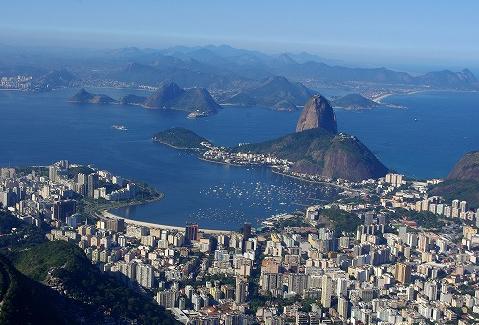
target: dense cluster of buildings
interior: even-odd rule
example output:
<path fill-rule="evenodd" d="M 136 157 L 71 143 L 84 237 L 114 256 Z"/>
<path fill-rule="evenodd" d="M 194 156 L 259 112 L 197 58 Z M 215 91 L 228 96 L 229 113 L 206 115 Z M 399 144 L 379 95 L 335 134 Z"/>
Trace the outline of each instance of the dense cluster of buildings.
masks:
<path fill-rule="evenodd" d="M 188 324 L 288 324 L 309 325 L 350 323 L 355 324 L 475 324 L 479 322 L 479 238 L 478 229 L 479 211 L 470 210 L 466 202 L 456 200 L 447 204 L 440 198 L 427 197 L 427 188 L 438 180 L 422 182 L 406 180 L 402 175 L 388 174 L 385 178 L 349 184 L 353 190 L 344 192 L 337 201 L 324 205 L 311 206 L 301 215 L 274 216 L 254 230 L 249 223 L 244 225 L 241 232 L 204 230 L 196 224 L 187 224 L 185 228 L 128 222 L 106 212 L 95 224 L 84 224 L 75 212 L 76 195 L 104 198 L 101 188 L 119 184 L 122 190 L 128 189 L 124 180 L 105 171 L 70 176 L 71 166 L 65 160 L 49 167 L 47 177 L 33 172 L 19 176 L 15 169 L 1 168 L 1 198 L 4 206 L 21 218 L 48 219 L 54 227 L 48 235 L 49 240 L 73 241 L 83 249 L 87 257 L 104 272 L 109 272 L 127 285 L 142 290 L 171 312 L 181 322 Z M 327 212 L 330 208 L 346 212 L 358 225 L 354 232 L 335 227 L 334 219 Z M 400 213 L 409 209 L 437 219 L 444 223 L 442 227 L 426 227 Z M 298 220 L 298 225 L 274 227 L 291 219 Z M 366 200 L 375 194 L 380 200 Z"/>
<path fill-rule="evenodd" d="M 32 76 L 22 75 L 19 75 L 15 76 L 1 76 L 0 79 L 0 89 L 21 90 L 27 90 L 31 89 L 32 85 L 32 81 L 33 77 Z"/>
<path fill-rule="evenodd" d="M 18 171 L 13 168 L 0 168 L 0 204 L 3 208 L 15 213 L 18 217 L 30 223 L 38 225 L 43 222 L 52 223 L 60 223 L 79 224 L 83 218 L 77 212 L 78 202 L 87 200 L 94 202 L 99 200 L 112 201 L 122 201 L 134 199 L 140 193 L 137 185 L 131 182 L 110 174 L 108 171 L 98 170 L 88 167 L 76 165 L 70 165 L 69 161 L 64 160 L 47 167 L 33 167 L 26 171 Z"/>
<path fill-rule="evenodd" d="M 285 159 L 278 158 L 273 155 L 263 154 L 248 153 L 242 152 L 233 152 L 223 147 L 219 147 L 215 146 L 208 142 L 202 142 L 201 145 L 207 149 L 202 155 L 202 158 L 209 161 L 219 162 L 228 164 L 239 165 L 262 165 L 269 166 L 277 168 L 286 169 L 290 167 L 293 163 Z"/>

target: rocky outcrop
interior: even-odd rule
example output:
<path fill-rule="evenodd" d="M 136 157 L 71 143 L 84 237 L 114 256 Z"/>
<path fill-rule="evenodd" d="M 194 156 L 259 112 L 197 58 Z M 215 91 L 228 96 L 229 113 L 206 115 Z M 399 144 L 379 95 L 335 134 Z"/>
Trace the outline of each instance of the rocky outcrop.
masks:
<path fill-rule="evenodd" d="M 388 170 L 375 156 L 370 150 L 355 137 L 344 134 L 334 134 L 321 128 L 313 128 L 311 129 L 286 135 L 277 139 L 261 143 L 244 145 L 233 149 L 238 152 L 248 152 L 270 154 L 294 162 L 292 169 L 297 172 L 303 173 L 320 175 L 327 178 L 334 179 L 345 179 L 356 181 L 373 178 L 378 178 L 384 176 Z"/>
<path fill-rule="evenodd" d="M 435 186 L 430 190 L 429 194 L 435 196 L 442 196 L 448 203 L 455 199 L 463 200 L 467 201 L 469 206 L 475 208 L 479 208 L 479 151 L 475 151 L 466 154 L 458 161 L 449 174 L 445 181 Z"/>
<path fill-rule="evenodd" d="M 183 89 L 173 82 L 162 86 L 152 95 L 146 99 L 144 106 L 150 108 L 169 109 L 203 113 L 207 115 L 216 113 L 221 107 L 211 96 L 207 90 L 203 88 L 197 88 Z"/>
<path fill-rule="evenodd" d="M 335 114 L 330 104 L 327 99 L 320 95 L 316 95 L 311 97 L 305 105 L 303 110 L 297 123 L 296 132 L 301 132 L 307 130 L 316 128 L 320 128 L 325 130 L 336 135 L 337 131 L 337 124 Z"/>
<path fill-rule="evenodd" d="M 470 152 L 466 154 L 458 161 L 449 174 L 447 178 L 449 180 L 462 180 L 479 181 L 479 151 L 473 151 L 475 152 Z"/>
<path fill-rule="evenodd" d="M 102 94 L 94 94 L 90 93 L 84 89 L 82 87 L 82 89 L 69 99 L 69 102 L 75 103 L 79 103 L 83 104 L 87 103 L 92 104 L 115 104 L 119 102 L 116 100 L 106 95 Z"/>

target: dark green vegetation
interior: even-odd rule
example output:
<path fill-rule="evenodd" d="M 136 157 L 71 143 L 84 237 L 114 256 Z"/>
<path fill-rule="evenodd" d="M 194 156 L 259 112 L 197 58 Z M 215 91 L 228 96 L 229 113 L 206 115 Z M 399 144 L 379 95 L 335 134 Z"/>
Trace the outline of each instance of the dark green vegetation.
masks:
<path fill-rule="evenodd" d="M 81 249 L 74 244 L 60 241 L 48 242 L 40 229 L 28 225 L 8 213 L 0 211 L 0 230 L 2 234 L 0 244 L 0 277 L 2 306 L 0 308 L 0 324 L 62 324 L 120 322 L 125 323 L 134 320 L 140 324 L 174 324 L 175 322 L 165 310 L 154 302 L 151 298 L 125 286 L 116 279 L 102 272 L 90 263 Z"/>
<path fill-rule="evenodd" d="M 325 218 L 324 222 L 331 224 L 334 229 L 339 233 L 344 232 L 348 233 L 355 232 L 358 226 L 362 224 L 361 219 L 354 215 L 338 208 L 331 208 L 329 209 L 324 209 L 320 211 L 320 218 Z"/>
<path fill-rule="evenodd" d="M 146 99 L 146 97 L 130 94 L 125 96 L 120 99 L 120 103 L 124 105 L 142 105 L 145 103 Z"/>
<path fill-rule="evenodd" d="M 76 103 L 80 103 L 101 104 L 110 104 L 117 103 L 117 101 L 110 97 L 106 95 L 102 94 L 93 94 L 88 92 L 84 89 L 82 88 L 81 90 L 69 99 L 69 102 Z"/>
<path fill-rule="evenodd" d="M 214 100 L 206 89 L 202 88 L 181 89 L 176 83 L 169 83 L 161 86 L 156 92 L 146 99 L 144 106 L 151 108 L 171 109 L 192 112 L 196 111 L 207 114 L 212 114 L 217 112 L 221 107 Z"/>
<path fill-rule="evenodd" d="M 153 140 L 166 145 L 173 147 L 177 149 L 191 149 L 196 150 L 201 148 L 200 142 L 209 142 L 208 140 L 187 129 L 179 127 L 169 129 L 159 132 L 153 136 Z"/>
<path fill-rule="evenodd" d="M 246 106 L 259 106 L 270 107 L 279 110 L 295 110 L 299 106 L 303 106 L 306 102 L 315 92 L 309 89 L 302 84 L 297 82 L 291 82 L 284 77 L 278 76 L 269 78 L 257 85 L 246 89 L 226 100 L 229 103 Z"/>
<path fill-rule="evenodd" d="M 395 213 L 389 216 L 390 218 L 398 220 L 405 219 L 415 221 L 418 226 L 423 228 L 430 229 L 437 229 L 442 227 L 446 224 L 442 221 L 440 216 L 431 212 L 425 211 L 418 212 L 410 210 L 402 209 L 397 209 Z"/>
<path fill-rule="evenodd" d="M 367 98 L 359 94 L 349 94 L 338 98 L 331 102 L 332 106 L 335 107 L 350 109 L 362 109 L 378 107 L 379 105 L 378 103 Z"/>
<path fill-rule="evenodd" d="M 431 195 L 442 196 L 448 203 L 455 199 L 464 200 L 468 202 L 469 206 L 475 208 L 479 208 L 479 181 L 469 180 L 447 180 L 433 187 L 432 187 L 429 193 Z"/>
<path fill-rule="evenodd" d="M 280 220 L 274 223 L 273 230 L 275 230 L 281 232 L 287 227 L 309 227 L 310 225 L 304 220 L 304 216 L 300 215 L 297 215 L 291 218 Z"/>
<path fill-rule="evenodd" d="M 383 176 L 387 173 L 387 169 L 374 155 L 371 151 L 357 139 L 351 136 L 340 134 L 336 135 L 322 129 L 315 128 L 300 132 L 291 134 L 272 140 L 257 144 L 250 144 L 232 149 L 238 152 L 249 152 L 267 154 L 272 154 L 280 158 L 287 159 L 295 163 L 292 170 L 303 173 L 318 174 L 331 179 L 341 178 L 356 181 L 371 178 L 378 178 Z"/>
<path fill-rule="evenodd" d="M 0 256 L 1 295 L 0 300 L 2 304 L 0 308 L 0 324 L 79 324 L 81 319 L 76 317 L 79 313 L 91 316 L 92 308 L 81 303 L 75 304 L 73 300 L 62 296 L 52 289 L 47 286 L 33 280 L 24 275 L 14 268 L 6 257 Z M 91 317 L 89 321 L 95 321 Z M 84 320 L 88 320 L 85 316 Z"/>
<path fill-rule="evenodd" d="M 334 135 L 323 129 L 316 128 L 301 132 L 290 134 L 277 139 L 257 144 L 249 144 L 231 148 L 231 152 L 248 152 L 262 154 L 270 154 L 294 162 L 293 171 L 310 174 L 318 174 L 324 177 L 334 179 L 341 178 L 356 181 L 365 179 L 382 177 L 387 173 L 387 169 L 357 138 L 342 134 Z M 154 140 L 178 149 L 188 149 L 199 150 L 201 142 L 208 141 L 192 131 L 182 128 L 173 128 L 157 133 L 153 138 Z"/>
<path fill-rule="evenodd" d="M 433 187 L 430 192 L 431 195 L 438 195 L 443 197 L 449 202 L 455 199 L 466 200 L 471 207 L 479 208 L 479 151 L 475 151 L 466 154 L 459 160 L 449 174 L 445 181 Z"/>

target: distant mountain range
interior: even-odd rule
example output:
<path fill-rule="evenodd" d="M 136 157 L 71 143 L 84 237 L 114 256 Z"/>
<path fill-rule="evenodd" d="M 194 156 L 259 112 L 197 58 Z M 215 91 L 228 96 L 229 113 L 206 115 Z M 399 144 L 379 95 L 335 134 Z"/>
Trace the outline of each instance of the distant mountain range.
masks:
<path fill-rule="evenodd" d="M 467 69 L 456 72 L 447 70 L 430 72 L 422 75 L 413 75 L 409 73 L 392 70 L 384 67 L 372 68 L 352 67 L 308 53 L 291 53 L 267 54 L 255 51 L 234 48 L 226 45 L 218 46 L 209 45 L 200 47 L 176 47 L 160 50 L 152 49 L 124 48 L 111 50 L 73 51 L 55 54 L 51 52 L 39 53 L 22 53 L 21 59 L 13 54 L 11 48 L 0 60 L 0 75 L 31 74 L 34 78 L 34 83 L 48 89 L 84 82 L 85 84 L 124 83 L 130 87 L 147 86 L 157 87 L 166 82 L 173 82 L 184 88 L 207 88 L 221 101 L 234 100 L 242 105 L 249 102 L 281 109 L 290 109 L 295 105 L 304 105 L 299 101 L 309 92 L 300 83 L 316 89 L 324 87 L 341 87 L 357 91 L 357 87 L 373 88 L 394 87 L 417 87 L 431 89 L 479 90 L 479 82 L 472 72 Z M 269 88 L 275 95 L 266 94 Z"/>
<path fill-rule="evenodd" d="M 133 62 L 141 62 L 141 64 L 129 64 L 126 68 L 122 68 L 108 75 L 119 80 L 130 81 L 155 81 L 172 80 L 183 86 L 193 85 L 211 88 L 222 88 L 243 85 L 259 80 L 276 76 L 283 76 L 293 81 L 304 82 L 308 80 L 313 80 L 325 83 L 364 82 L 382 84 L 421 86 L 427 86 L 441 88 L 466 89 L 478 89 L 478 82 L 475 76 L 467 69 L 457 72 L 453 72 L 448 70 L 433 72 L 418 76 L 385 68 L 354 68 L 345 66 L 325 64 L 320 57 L 305 53 L 297 54 L 289 54 L 269 55 L 256 51 L 237 49 L 224 45 L 222 46 L 187 47 L 176 47 L 164 50 L 151 50 L 129 49 L 114 52 L 114 55 L 120 56 Z"/>
<path fill-rule="evenodd" d="M 68 102 L 79 103 L 102 104 L 112 104 L 139 105 L 146 108 L 165 109 L 179 110 L 189 112 L 196 112 L 208 115 L 216 113 L 221 107 L 211 96 L 207 90 L 203 88 L 194 88 L 186 89 L 180 88 L 176 83 L 168 83 L 163 85 L 149 97 L 144 97 L 130 94 L 125 96 L 118 100 L 112 98 L 106 95 L 100 94 L 92 94 L 83 89 L 70 98 Z"/>
<path fill-rule="evenodd" d="M 258 106 L 271 107 L 280 110 L 295 110 L 298 106 L 302 106 L 312 95 L 316 93 L 315 91 L 309 89 L 299 82 L 291 82 L 284 77 L 276 76 L 267 79 L 257 85 L 244 89 L 225 101 L 229 103 L 247 106 Z"/>

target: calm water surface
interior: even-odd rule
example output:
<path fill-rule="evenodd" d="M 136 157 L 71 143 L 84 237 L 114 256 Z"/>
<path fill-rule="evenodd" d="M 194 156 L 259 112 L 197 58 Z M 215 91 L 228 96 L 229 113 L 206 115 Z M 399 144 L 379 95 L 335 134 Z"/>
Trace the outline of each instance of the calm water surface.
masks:
<path fill-rule="evenodd" d="M 245 221 L 255 222 L 276 213 L 297 210 L 308 204 L 331 198 L 333 193 L 317 185 L 307 184 L 276 175 L 264 168 L 243 168 L 203 162 L 186 153 L 177 151 L 152 142 L 151 137 L 155 132 L 174 126 L 187 127 L 216 143 L 229 146 L 244 142 L 253 142 L 271 139 L 293 131 L 300 112 L 278 112 L 255 108 L 227 108 L 214 116 L 196 120 L 186 119 L 183 112 L 169 112 L 116 105 L 82 105 L 67 103 L 66 99 L 76 90 L 60 90 L 55 92 L 35 94 L 0 90 L 0 166 L 12 166 L 46 164 L 62 159 L 86 164 L 90 163 L 123 176 L 147 182 L 166 194 L 162 201 L 146 205 L 122 209 L 115 212 L 139 220 L 183 226 L 186 221 L 198 221 L 203 228 L 236 229 Z M 388 98 L 388 102 L 408 106 L 406 110 L 381 109 L 361 112 L 338 111 L 339 129 L 357 135 L 388 167 L 415 177 L 442 177 L 463 153 L 479 148 L 479 93 L 418 93 L 412 96 L 395 96 Z M 104 89 L 100 91 L 117 98 L 132 91 Z M 112 124 L 124 124 L 128 129 L 127 133 L 112 129 Z"/>

